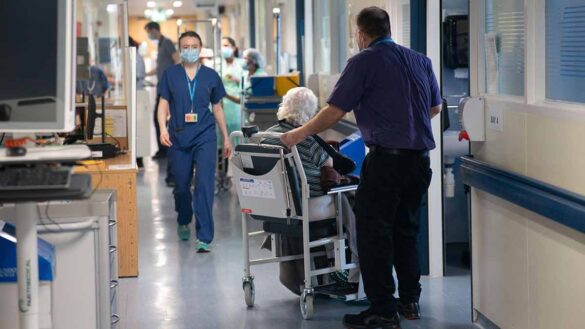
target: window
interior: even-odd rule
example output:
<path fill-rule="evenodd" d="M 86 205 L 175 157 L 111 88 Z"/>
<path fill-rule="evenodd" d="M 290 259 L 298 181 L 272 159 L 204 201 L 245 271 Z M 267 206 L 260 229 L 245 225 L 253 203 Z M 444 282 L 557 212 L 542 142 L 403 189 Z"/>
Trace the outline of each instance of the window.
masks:
<path fill-rule="evenodd" d="M 486 0 L 486 24 L 485 47 L 486 69 L 486 84 L 488 93 L 520 96 L 524 96 L 525 76 L 525 25 L 524 4 L 524 0 Z"/>
<path fill-rule="evenodd" d="M 313 1 L 313 7 L 314 19 L 313 23 L 314 31 L 314 57 L 315 71 L 323 73 L 339 73 L 345 65 L 345 57 L 346 50 L 345 45 L 347 25 L 345 20 L 343 4 L 336 0 Z"/>
<path fill-rule="evenodd" d="M 585 102 L 585 94 L 583 90 L 585 83 L 585 5 L 582 0 L 546 0 L 546 99 L 574 102 Z"/>

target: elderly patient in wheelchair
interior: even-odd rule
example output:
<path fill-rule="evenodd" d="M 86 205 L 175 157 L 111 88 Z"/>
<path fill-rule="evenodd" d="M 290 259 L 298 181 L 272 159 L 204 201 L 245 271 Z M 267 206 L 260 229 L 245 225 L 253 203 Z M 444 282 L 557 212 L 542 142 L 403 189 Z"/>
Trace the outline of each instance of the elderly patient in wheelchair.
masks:
<path fill-rule="evenodd" d="M 296 146 L 297 147 L 310 190 L 310 197 L 312 211 L 317 213 L 331 207 L 332 198 L 325 195 L 324 185 L 330 183 L 331 177 L 337 174 L 333 168 L 333 160 L 326 151 L 314 137 L 309 137 Z M 302 87 L 292 89 L 285 95 L 277 113 L 279 123 L 266 131 L 283 133 L 291 130 L 306 123 L 316 114 L 318 106 L 317 98 L 310 89 Z M 301 294 L 300 288 L 303 284 L 304 265 L 302 259 L 280 263 L 280 282 L 295 294 Z M 355 229 L 355 218 L 350 201 L 351 196 L 342 193 L 341 200 L 341 211 L 343 223 L 348 239 L 352 263 L 359 264 L 357 252 L 357 247 Z M 329 274 L 328 280 L 338 285 L 346 288 L 357 287 L 359 280 L 359 267 L 346 271 L 342 271 Z M 285 255 L 303 254 L 303 238 L 280 236 L 280 244 L 281 252 Z M 273 138 L 265 138 L 261 144 L 266 144 L 283 146 L 279 139 Z M 316 265 L 320 262 L 328 262 L 327 258 L 313 260 Z M 270 245 L 268 240 L 262 245 L 268 249 Z M 330 246 L 328 253 L 332 252 Z"/>

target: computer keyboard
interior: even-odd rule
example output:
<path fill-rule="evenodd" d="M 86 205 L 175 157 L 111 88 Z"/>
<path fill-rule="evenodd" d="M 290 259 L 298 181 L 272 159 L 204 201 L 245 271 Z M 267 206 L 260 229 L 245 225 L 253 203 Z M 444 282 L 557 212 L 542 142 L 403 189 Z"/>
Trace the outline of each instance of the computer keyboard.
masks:
<path fill-rule="evenodd" d="M 0 169 L 0 191 L 15 190 L 21 190 L 66 189 L 70 185 L 72 169 L 67 167 L 57 167 L 37 166 L 35 167 L 5 167 Z"/>

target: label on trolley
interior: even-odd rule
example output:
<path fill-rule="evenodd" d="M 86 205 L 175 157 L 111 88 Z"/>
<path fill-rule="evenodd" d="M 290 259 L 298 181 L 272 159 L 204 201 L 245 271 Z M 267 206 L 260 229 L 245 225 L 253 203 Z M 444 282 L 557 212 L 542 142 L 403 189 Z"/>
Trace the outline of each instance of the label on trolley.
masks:
<path fill-rule="evenodd" d="M 251 197 L 271 199 L 276 199 L 274 188 L 271 180 L 264 180 L 244 178 L 240 178 L 240 186 L 243 196 L 247 197 Z"/>
<path fill-rule="evenodd" d="M 246 214 L 252 214 L 252 209 L 246 208 L 242 208 L 241 211 L 241 213 Z"/>

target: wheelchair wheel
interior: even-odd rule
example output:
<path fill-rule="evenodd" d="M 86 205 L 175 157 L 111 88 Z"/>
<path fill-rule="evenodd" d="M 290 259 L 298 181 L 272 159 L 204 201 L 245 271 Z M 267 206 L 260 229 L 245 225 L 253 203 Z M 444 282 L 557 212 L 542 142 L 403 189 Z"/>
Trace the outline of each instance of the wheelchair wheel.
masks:
<path fill-rule="evenodd" d="M 250 282 L 244 282 L 243 287 L 244 292 L 245 302 L 248 307 L 252 307 L 254 306 L 255 298 L 255 289 L 253 281 L 248 281 Z"/>
<path fill-rule="evenodd" d="M 230 190 L 232 186 L 232 181 L 230 177 L 226 176 L 225 176 L 222 183 L 222 188 L 227 191 L 228 190 Z"/>
<path fill-rule="evenodd" d="M 313 305 L 314 299 L 314 294 L 312 290 L 306 289 L 304 289 L 302 294 L 300 298 L 300 308 L 303 319 L 308 320 L 312 319 L 314 310 L 313 311 L 314 303 Z"/>
<path fill-rule="evenodd" d="M 215 196 L 219 196 L 221 194 L 222 190 L 221 182 L 216 182 L 214 185 L 214 194 Z"/>

